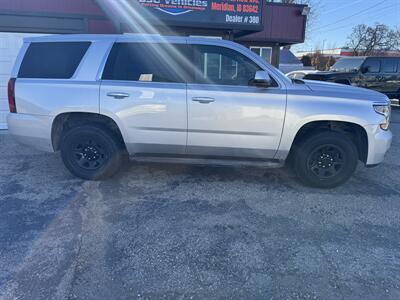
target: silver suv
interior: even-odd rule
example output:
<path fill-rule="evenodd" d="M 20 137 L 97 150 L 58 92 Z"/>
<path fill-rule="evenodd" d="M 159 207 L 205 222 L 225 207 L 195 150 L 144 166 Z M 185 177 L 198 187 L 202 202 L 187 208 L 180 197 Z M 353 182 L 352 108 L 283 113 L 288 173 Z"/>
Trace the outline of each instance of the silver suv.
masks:
<path fill-rule="evenodd" d="M 286 163 L 292 167 L 302 182 L 315 187 L 330 188 L 345 182 L 355 170 L 359 160 L 369 167 L 381 163 L 391 143 L 392 135 L 389 130 L 390 108 L 386 95 L 363 89 L 323 82 L 291 80 L 243 46 L 225 40 L 147 35 L 67 35 L 26 39 L 18 57 L 8 86 L 10 112 L 8 119 L 9 132 L 22 142 L 47 151 L 60 151 L 65 165 L 74 175 L 86 179 L 97 179 L 115 174 L 128 154 L 135 160 L 161 162 L 278 167 Z"/>

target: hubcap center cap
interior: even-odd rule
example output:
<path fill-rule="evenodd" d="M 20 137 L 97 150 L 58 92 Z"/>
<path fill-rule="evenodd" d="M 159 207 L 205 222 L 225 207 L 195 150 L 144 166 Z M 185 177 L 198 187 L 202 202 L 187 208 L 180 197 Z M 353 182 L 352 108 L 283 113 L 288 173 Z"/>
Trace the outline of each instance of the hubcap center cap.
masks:
<path fill-rule="evenodd" d="M 93 160 L 97 160 L 99 158 L 99 154 L 98 150 L 94 147 L 90 146 L 88 146 L 83 149 L 83 157 L 87 159 L 88 160 L 92 161 Z"/>
<path fill-rule="evenodd" d="M 323 168 L 328 168 L 333 166 L 334 161 L 333 157 L 329 154 L 321 154 L 318 160 L 318 166 L 322 167 Z"/>

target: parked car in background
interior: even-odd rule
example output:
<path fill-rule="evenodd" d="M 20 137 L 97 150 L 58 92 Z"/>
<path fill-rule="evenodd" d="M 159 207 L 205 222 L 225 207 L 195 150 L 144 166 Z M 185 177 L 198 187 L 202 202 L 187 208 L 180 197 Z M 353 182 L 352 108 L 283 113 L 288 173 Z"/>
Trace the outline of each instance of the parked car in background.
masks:
<path fill-rule="evenodd" d="M 224 40 L 183 37 L 166 37 L 149 35 L 68 35 L 26 39 L 14 67 L 8 87 L 9 107 L 8 123 L 10 133 L 22 142 L 47 151 L 60 151 L 64 164 L 72 174 L 85 179 L 96 179 L 110 176 L 117 172 L 127 154 L 137 161 L 230 165 L 261 167 L 280 167 L 286 162 L 292 166 L 299 179 L 309 185 L 322 188 L 336 187 L 351 177 L 360 159 L 366 166 L 373 166 L 382 162 L 392 140 L 392 135 L 389 129 L 390 109 L 388 98 L 383 94 L 347 86 L 314 82 L 292 81 L 250 50 L 238 44 Z"/>
<path fill-rule="evenodd" d="M 309 74 L 313 74 L 321 71 L 315 70 L 295 70 L 297 71 L 293 71 L 286 74 L 287 77 L 291 79 L 303 79 L 304 77 L 305 76 Z"/>
<path fill-rule="evenodd" d="M 329 72 L 321 72 L 305 75 L 304 79 L 324 81 L 339 83 L 359 87 L 371 89 L 382 93 L 386 95 L 390 98 L 400 98 L 400 57 L 351 57 L 347 58 L 342 58 L 334 64 Z"/>

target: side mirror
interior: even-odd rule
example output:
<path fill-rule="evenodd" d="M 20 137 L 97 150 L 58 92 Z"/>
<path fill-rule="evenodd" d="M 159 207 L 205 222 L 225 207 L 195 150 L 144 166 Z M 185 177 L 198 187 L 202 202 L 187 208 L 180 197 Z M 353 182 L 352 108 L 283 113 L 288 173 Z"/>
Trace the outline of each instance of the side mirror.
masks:
<path fill-rule="evenodd" d="M 362 66 L 361 69 L 361 73 L 368 73 L 370 68 L 367 66 Z"/>
<path fill-rule="evenodd" d="M 267 71 L 257 71 L 255 74 L 255 76 L 253 82 L 255 86 L 260 87 L 270 87 L 272 84 L 272 80 Z"/>

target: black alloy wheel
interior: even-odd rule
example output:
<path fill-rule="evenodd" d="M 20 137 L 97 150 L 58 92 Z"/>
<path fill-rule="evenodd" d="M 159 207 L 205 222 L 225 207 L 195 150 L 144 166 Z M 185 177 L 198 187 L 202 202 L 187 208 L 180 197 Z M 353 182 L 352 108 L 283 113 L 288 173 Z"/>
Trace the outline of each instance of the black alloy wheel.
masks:
<path fill-rule="evenodd" d="M 316 148 L 310 155 L 308 161 L 308 167 L 317 177 L 321 179 L 325 179 L 333 177 L 340 173 L 343 168 L 345 154 L 341 148 L 335 145 L 323 145 Z"/>
<path fill-rule="evenodd" d="M 113 132 L 99 125 L 84 125 L 71 128 L 63 135 L 61 145 L 61 155 L 64 163 L 68 170 L 74 175 L 83 179 L 94 180 L 112 176 L 118 171 L 122 162 L 124 150 L 120 142 Z"/>
<path fill-rule="evenodd" d="M 294 170 L 299 180 L 309 186 L 320 188 L 331 188 L 339 186 L 348 180 L 354 172 L 358 163 L 358 153 L 357 148 L 353 142 L 344 133 L 327 131 L 314 134 L 303 140 L 300 144 L 296 146 L 293 159 L 293 163 Z"/>
<path fill-rule="evenodd" d="M 77 142 L 74 148 L 74 156 L 77 164 L 82 168 L 88 170 L 96 170 L 105 165 L 108 159 L 109 155 L 104 147 L 98 142 L 93 140 L 91 137 L 87 136 L 87 137 L 80 139 L 82 140 Z"/>

